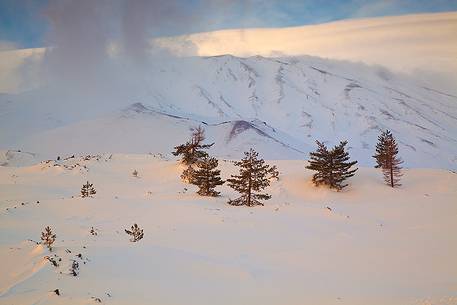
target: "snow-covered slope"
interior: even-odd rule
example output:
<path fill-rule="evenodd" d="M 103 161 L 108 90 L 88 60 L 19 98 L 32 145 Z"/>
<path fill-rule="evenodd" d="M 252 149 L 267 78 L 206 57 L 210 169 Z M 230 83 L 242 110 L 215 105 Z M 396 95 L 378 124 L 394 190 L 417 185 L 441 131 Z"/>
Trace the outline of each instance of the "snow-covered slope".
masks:
<path fill-rule="evenodd" d="M 54 158 L 58 155 L 92 152 L 169 153 L 174 145 L 182 142 L 188 137 L 189 129 L 201 124 L 206 128 L 209 141 L 217 142 L 212 153 L 218 156 L 235 158 L 241 156 L 242 151 L 254 146 L 268 158 L 285 159 L 305 158 L 317 139 L 332 145 L 341 140 L 348 139 L 352 156 L 366 166 L 374 164 L 371 159 L 378 134 L 382 129 L 389 128 L 399 140 L 401 154 L 407 166 L 457 169 L 457 97 L 428 87 L 401 75 L 396 75 L 382 68 L 310 57 L 289 57 L 279 58 L 218 56 L 203 58 L 184 58 L 154 63 L 140 84 L 133 91 L 131 86 L 119 87 L 112 86 L 96 98 L 77 97 L 62 90 L 57 93 L 47 87 L 15 95 L 0 95 L 0 148 L 21 150 L 36 153 L 43 158 Z"/>
<path fill-rule="evenodd" d="M 342 60 L 358 61 L 370 64 L 379 64 L 395 71 L 407 72 L 413 74 L 420 79 L 429 78 L 432 74 L 436 77 L 444 74 L 456 84 L 457 80 L 455 73 L 457 69 L 457 39 L 455 34 L 457 30 L 457 12 L 446 12 L 442 13 L 394 16 L 387 16 L 376 18 L 350 19 L 327 23 L 285 28 L 261 28 L 233 29 L 204 33 L 199 33 L 182 37 L 173 37 L 159 39 L 161 44 L 170 48 L 173 52 L 186 54 L 186 50 L 191 42 L 199 56 L 212 56 L 226 54 L 245 57 L 257 55 L 268 56 L 292 56 L 309 55 Z M 452 83 L 448 83 L 449 87 L 456 93 L 455 88 Z M 446 79 L 442 78 L 433 83 L 439 84 Z"/>
<path fill-rule="evenodd" d="M 0 167 L 0 304 L 98 304 L 97 298 L 104 304 L 228 304 L 245 304 L 386 305 L 457 305 L 456 222 L 457 175 L 443 170 L 410 169 L 406 171 L 401 188 L 395 189 L 385 186 L 380 171 L 361 167 L 345 192 L 337 192 L 311 185 L 311 172 L 304 169 L 305 161 L 267 161 L 278 166 L 282 176 L 267 191 L 273 196 L 263 207 L 253 208 L 228 206 L 227 199 L 236 195 L 228 186 L 221 186 L 221 198 L 205 198 L 195 194 L 196 188 L 182 183 L 179 178 L 182 168 L 176 161 L 150 155 L 104 155 L 94 158 L 71 158 L 67 160 L 45 162 L 27 167 Z M 33 242 L 39 240 L 41 231 L 48 224 L 57 235 L 53 253 Z M 129 242 L 129 236 L 123 232 L 135 222 L 144 230 L 144 238 L 137 243 Z M 77 196 L 81 187 L 88 179 L 98 191 L 94 198 L 83 199 Z M 227 178 L 234 170 L 232 163 L 220 160 L 223 178 Z M 79 262 L 79 275 L 74 277 L 68 273 L 73 260 Z M 47 260 L 46 255 L 55 258 L 59 266 L 55 267 Z M 139 179 L 131 175 L 135 168 L 139 173 Z M 59 288 L 60 296 L 53 293 Z M 97 235 L 90 234 L 92 227 Z"/>

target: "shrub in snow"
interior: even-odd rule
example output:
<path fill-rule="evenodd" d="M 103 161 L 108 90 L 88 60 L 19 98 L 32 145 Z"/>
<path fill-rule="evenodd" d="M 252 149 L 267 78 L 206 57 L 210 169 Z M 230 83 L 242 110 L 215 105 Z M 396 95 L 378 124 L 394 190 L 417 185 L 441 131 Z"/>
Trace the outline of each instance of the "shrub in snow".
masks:
<path fill-rule="evenodd" d="M 88 183 L 90 182 L 88 180 L 87 183 L 82 186 L 81 190 L 81 194 L 82 198 L 85 198 L 96 194 L 96 191 L 92 184 Z"/>
<path fill-rule="evenodd" d="M 49 226 L 46 226 L 44 230 L 41 234 L 41 236 L 42 244 L 43 244 L 48 247 L 49 250 L 52 251 L 52 246 L 56 239 L 56 234 L 54 234 Z"/>
<path fill-rule="evenodd" d="M 91 227 L 90 232 L 91 235 L 96 236 L 98 235 L 96 228 L 95 230 L 94 227 Z"/>
<path fill-rule="evenodd" d="M 73 259 L 72 264 L 69 271 L 70 271 L 70 274 L 76 277 L 77 275 L 78 277 L 79 271 L 79 264 L 75 259 L 74 261 Z"/>
<path fill-rule="evenodd" d="M 348 152 L 345 151 L 345 146 L 347 145 L 347 141 L 342 141 L 330 150 L 322 143 L 316 140 L 318 147 L 316 151 L 310 153 L 309 165 L 305 168 L 318 172 L 313 175 L 312 181 L 317 186 L 323 184 L 335 189 L 341 190 L 348 185 L 343 183 L 346 179 L 353 176 L 357 170 L 357 168 L 351 170 L 350 168 L 358 162 L 356 161 L 349 162 L 350 158 Z"/>
<path fill-rule="evenodd" d="M 238 199 L 228 201 L 229 204 L 238 206 L 243 205 L 252 206 L 264 204 L 258 200 L 267 200 L 271 198 L 271 195 L 258 193 L 270 185 L 269 177 L 271 176 L 273 167 L 271 167 L 262 159 L 258 159 L 258 153 L 251 149 L 243 154 L 246 156 L 240 161 L 233 162 L 236 166 L 240 167 L 239 171 L 239 175 L 231 175 L 232 178 L 227 180 L 229 186 L 241 194 L 241 195 Z"/>
<path fill-rule="evenodd" d="M 47 256 L 43 257 L 48 260 L 54 267 L 59 267 L 59 263 L 57 263 L 61 261 L 61 258 L 60 258 L 55 255 L 54 256 L 54 257 Z"/>
<path fill-rule="evenodd" d="M 218 163 L 217 158 L 205 156 L 200 160 L 196 162 L 196 169 L 192 171 L 189 182 L 199 187 L 198 194 L 204 196 L 219 196 L 220 192 L 215 191 L 215 187 L 216 187 L 225 183 L 220 177 L 220 170 L 217 169 Z"/>
<path fill-rule="evenodd" d="M 376 146 L 376 152 L 374 156 L 376 163 L 375 168 L 381 168 L 384 178 L 385 182 L 392 187 L 401 186 L 399 182 L 402 175 L 401 170 L 402 169 L 401 164 L 404 162 L 397 156 L 398 152 L 398 146 L 395 139 L 390 131 L 387 130 L 382 132 L 378 138 L 378 142 Z"/>
<path fill-rule="evenodd" d="M 144 235 L 143 230 L 144 229 L 140 229 L 138 225 L 135 223 L 132 227 L 131 225 L 131 230 L 129 230 L 125 229 L 125 232 L 130 235 L 132 236 L 130 240 L 132 242 L 136 242 L 142 239 Z"/>

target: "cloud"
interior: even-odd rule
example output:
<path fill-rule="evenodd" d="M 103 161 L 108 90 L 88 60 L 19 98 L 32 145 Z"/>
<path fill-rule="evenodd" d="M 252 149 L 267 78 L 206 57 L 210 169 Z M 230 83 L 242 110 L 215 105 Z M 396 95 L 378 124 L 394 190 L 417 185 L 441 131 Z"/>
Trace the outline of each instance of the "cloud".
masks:
<path fill-rule="evenodd" d="M 13 42 L 9 41 L 4 41 L 0 40 L 0 52 L 3 51 L 13 50 L 18 48 L 17 44 Z"/>
<path fill-rule="evenodd" d="M 281 23 L 294 11 L 303 12 L 305 19 L 309 14 L 324 17 L 328 15 L 328 7 L 316 8 L 311 1 L 290 1 L 282 6 L 280 1 L 242 0 L 171 0 L 167 1 L 151 0 L 128 1 L 124 0 L 49 0 L 45 14 L 51 23 L 47 38 L 47 48 L 42 67 L 40 78 L 69 95 L 73 92 L 94 96 L 111 91 L 110 97 L 121 98 L 123 92 L 116 93 L 116 84 L 124 83 L 124 92 L 140 86 L 152 71 L 153 61 L 173 60 L 173 56 L 232 54 L 242 56 L 256 55 L 273 56 L 280 54 L 289 55 L 310 55 L 384 65 L 392 70 L 412 73 L 418 70 L 452 75 L 457 68 L 455 53 L 457 49 L 455 35 L 457 20 L 456 13 L 433 14 L 358 20 L 349 20 L 325 24 L 292 28 L 251 29 L 245 28 L 197 34 L 188 34 L 178 37 L 174 34 L 190 33 L 203 28 L 218 28 L 235 21 L 246 26 L 271 24 L 277 22 Z M 330 0 L 344 15 L 358 5 L 357 16 L 384 14 L 394 10 L 409 9 L 413 0 L 386 0 L 382 1 L 352 0 L 344 7 L 338 0 Z M 437 9 L 442 8 L 446 1 L 436 0 Z M 425 0 L 417 0 L 422 8 Z M 10 88 L 13 82 L 7 82 Z"/>
<path fill-rule="evenodd" d="M 268 4 L 258 0 L 194 0 L 190 1 L 180 0 L 137 0 L 133 1 L 123 0 L 49 0 L 45 13 L 49 20 L 50 25 L 46 43 L 49 47 L 46 52 L 43 66 L 49 83 L 71 83 L 71 90 L 76 89 L 79 93 L 89 88 L 92 93 L 96 83 L 98 88 L 108 87 L 108 83 L 130 80 L 135 76 L 141 79 L 140 74 L 145 73 L 153 62 L 165 58 L 170 61 L 176 53 L 171 53 L 159 43 L 155 43 L 153 39 L 159 37 L 192 32 L 209 24 L 216 26 L 218 22 L 228 22 L 232 18 L 248 20 L 253 12 L 263 8 L 267 9 Z M 184 35 L 179 50 L 179 56 L 196 55 L 198 50 L 192 40 L 186 40 Z M 125 76 L 127 72 L 134 75 Z"/>
<path fill-rule="evenodd" d="M 307 55 L 362 62 L 374 65 L 382 65 L 394 71 L 408 73 L 427 80 L 443 90 L 455 91 L 457 64 L 457 41 L 454 36 L 457 31 L 457 12 L 452 13 L 445 13 L 349 20 L 317 25 L 288 28 L 226 30 L 187 36 L 186 39 L 193 41 L 198 48 L 198 54 L 202 56 L 229 54 L 240 56 L 250 56 L 254 55 L 273 56 L 277 53 L 292 56 Z M 163 45 L 173 45 L 174 50 L 179 47 L 179 39 L 173 38 L 173 40 L 162 39 Z M 432 75 L 442 75 L 441 79 Z M 416 71 L 423 71 L 419 76 Z M 444 83 L 443 79 L 449 80 Z"/>

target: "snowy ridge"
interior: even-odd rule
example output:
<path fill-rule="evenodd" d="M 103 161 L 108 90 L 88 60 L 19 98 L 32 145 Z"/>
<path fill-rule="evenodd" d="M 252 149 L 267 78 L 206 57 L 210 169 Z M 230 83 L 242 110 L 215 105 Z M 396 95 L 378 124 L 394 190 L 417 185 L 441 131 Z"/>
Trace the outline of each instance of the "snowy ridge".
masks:
<path fill-rule="evenodd" d="M 400 150 L 406 166 L 457 169 L 457 97 L 434 89 L 400 75 L 396 75 L 382 68 L 311 57 L 266 58 L 259 56 L 243 58 L 228 55 L 202 58 L 185 58 L 155 63 L 147 80 L 147 86 L 120 100 L 87 105 L 92 111 L 80 111 L 86 101 L 67 102 L 65 96 L 44 98 L 41 89 L 17 95 L 4 95 L 0 97 L 1 130 L 0 143 L 2 149 L 22 149 L 50 157 L 60 154 L 81 152 L 140 152 L 168 153 L 174 145 L 186 139 L 190 129 L 200 124 L 206 125 L 209 140 L 217 143 L 212 152 L 220 157 L 239 157 L 244 149 L 257 145 L 260 152 L 268 158 L 277 159 L 303 158 L 314 147 L 314 140 L 322 140 L 330 145 L 347 138 L 352 156 L 365 166 L 373 165 L 371 158 L 378 133 L 388 127 L 398 139 Z M 30 118 L 18 124 L 23 117 Z M 39 97 L 40 103 L 34 102 Z"/>

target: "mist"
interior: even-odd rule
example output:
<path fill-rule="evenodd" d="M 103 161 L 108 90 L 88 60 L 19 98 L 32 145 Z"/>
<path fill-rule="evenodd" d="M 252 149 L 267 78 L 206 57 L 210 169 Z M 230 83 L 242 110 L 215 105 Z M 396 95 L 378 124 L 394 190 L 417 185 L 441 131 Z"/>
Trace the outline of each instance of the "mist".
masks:
<path fill-rule="evenodd" d="M 38 81 L 34 86 L 40 88 L 43 99 L 52 100 L 65 104 L 67 114 L 77 107 L 91 107 L 91 112 L 104 111 L 109 107 L 114 109 L 133 102 L 148 90 L 148 84 L 157 72 L 157 63 L 166 62 L 171 65 L 178 59 L 170 50 L 154 43 L 154 39 L 160 37 L 188 33 L 218 18 L 236 5 L 245 5 L 235 1 L 216 1 L 202 0 L 189 2 L 176 0 L 166 1 L 155 0 L 151 1 L 143 0 L 134 1 L 120 0 L 111 1 L 105 0 L 96 1 L 86 0 L 50 0 L 43 14 L 49 21 L 49 30 L 46 36 L 46 48 L 40 61 L 23 62 L 20 71 L 22 80 L 29 82 L 29 71 L 35 71 Z M 193 56 L 198 54 L 198 47 L 184 36 L 180 56 Z"/>
<path fill-rule="evenodd" d="M 153 72 L 153 62 L 166 56 L 168 60 L 172 58 L 171 54 L 152 45 L 150 39 L 160 34 L 164 26 L 173 26 L 177 29 L 190 25 L 191 18 L 184 18 L 184 12 L 179 10 L 178 1 L 92 1 L 88 0 L 70 1 L 50 1 L 45 13 L 49 19 L 51 26 L 47 39 L 47 48 L 42 63 L 42 68 L 45 84 L 49 93 L 71 104 L 90 104 L 95 108 L 104 108 L 111 104 L 117 104 L 128 99 L 135 99 L 135 95 L 142 94 L 138 90 L 146 85 L 145 81 Z"/>

